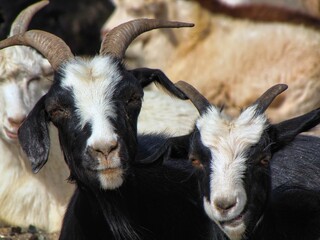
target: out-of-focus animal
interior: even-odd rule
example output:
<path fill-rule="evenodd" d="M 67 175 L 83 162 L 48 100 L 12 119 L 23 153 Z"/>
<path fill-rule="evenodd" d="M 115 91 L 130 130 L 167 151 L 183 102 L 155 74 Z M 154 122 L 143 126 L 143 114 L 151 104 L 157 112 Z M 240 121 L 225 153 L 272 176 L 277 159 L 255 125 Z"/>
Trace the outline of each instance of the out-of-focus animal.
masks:
<path fill-rule="evenodd" d="M 47 7 L 33 18 L 30 24 L 30 28 L 35 29 L 41 29 L 55 34 L 63 38 L 69 44 L 72 51 L 79 55 L 91 55 L 96 54 L 96 50 L 100 45 L 100 30 L 105 20 L 111 13 L 114 8 L 109 0 L 83 0 L 79 1 L 69 0 L 52 0 L 49 6 Z M 0 0 L 0 39 L 4 39 L 8 36 L 11 24 L 20 11 L 39 0 Z"/>
<path fill-rule="evenodd" d="M 0 224 L 7 224 L 26 227 L 31 224 L 46 231 L 52 232 L 60 230 L 60 228 L 66 207 L 74 188 L 73 185 L 67 183 L 68 174 L 68 170 L 59 147 L 57 131 L 50 127 L 50 132 L 52 136 L 52 150 L 49 157 L 51 162 L 44 168 L 42 172 L 36 175 L 31 170 L 27 158 L 20 148 L 17 133 L 18 129 L 36 103 L 47 91 L 51 84 L 53 71 L 48 61 L 33 49 L 23 46 L 15 46 L 15 47 L 4 49 L 0 51 L 0 156 Z M 31 19 L 34 14 L 48 3 L 48 1 L 42 1 L 25 9 L 16 19 L 12 25 L 10 35 L 15 35 L 25 32 Z"/>
<path fill-rule="evenodd" d="M 126 53 L 126 64 L 130 67 L 138 67 L 143 66 L 156 67 L 161 69 L 167 65 L 169 56 L 173 53 L 174 49 L 178 46 L 193 34 L 204 32 L 203 26 L 205 26 L 210 15 L 206 16 L 203 7 L 194 1 L 176 0 L 150 0 L 146 1 L 142 0 L 133 1 L 127 0 L 112 0 L 116 7 L 112 14 L 102 28 L 100 33 L 103 35 L 118 24 L 139 17 L 163 19 L 162 20 L 178 19 L 190 22 L 195 22 L 198 26 L 190 32 L 190 29 L 183 29 L 177 33 L 169 29 L 163 29 L 158 33 L 150 32 L 140 36 L 131 44 Z M 158 51 L 154 51 L 158 46 L 161 51 L 160 55 Z M 200 20 L 204 24 L 199 24 Z"/>
<path fill-rule="evenodd" d="M 193 127 L 195 121 L 198 116 L 198 113 L 192 104 L 188 101 L 183 101 L 175 99 L 168 95 L 156 89 L 151 90 L 147 89 L 149 90 L 145 90 L 144 99 L 142 106 L 141 111 L 138 118 L 138 133 L 166 133 L 170 135 L 175 136 L 185 134 L 189 132 Z"/>
<path fill-rule="evenodd" d="M 291 87 L 268 108 L 268 115 L 272 121 L 278 121 L 295 116 L 319 106 L 320 100 L 318 96 L 320 89 L 320 67 L 319 63 L 320 55 L 320 20 L 311 16 L 279 7 L 255 5 L 230 7 L 217 1 L 201 1 L 169 0 L 137 1 L 117 0 L 115 11 L 104 26 L 103 31 L 105 31 L 123 20 L 138 16 L 154 16 L 161 19 L 174 19 L 195 22 L 195 29 L 186 29 L 179 35 L 165 30 L 160 32 L 147 34 L 142 38 L 138 38 L 128 50 L 128 61 L 135 59 L 133 67 L 142 64 L 146 66 L 156 65 L 164 70 L 169 77 L 174 80 L 182 79 L 192 84 L 213 103 L 217 105 L 223 104 L 227 112 L 234 116 L 241 109 L 258 97 L 258 92 L 280 82 L 287 84 Z M 161 49 L 161 53 L 153 49 Z"/>

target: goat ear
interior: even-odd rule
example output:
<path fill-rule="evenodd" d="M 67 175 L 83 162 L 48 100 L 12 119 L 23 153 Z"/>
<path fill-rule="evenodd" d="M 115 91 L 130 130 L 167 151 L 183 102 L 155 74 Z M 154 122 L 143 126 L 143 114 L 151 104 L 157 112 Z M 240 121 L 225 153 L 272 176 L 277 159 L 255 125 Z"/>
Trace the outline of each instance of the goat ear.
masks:
<path fill-rule="evenodd" d="M 46 114 L 44 105 L 45 99 L 44 95 L 37 103 L 33 109 L 29 114 L 26 119 L 21 126 L 18 131 L 18 136 L 20 144 L 23 150 L 26 154 L 29 160 L 31 161 L 32 170 L 35 174 L 42 168 L 47 161 L 49 153 L 50 143 L 48 128 L 48 118 Z"/>
<path fill-rule="evenodd" d="M 190 134 L 189 134 L 187 135 L 186 135 L 175 137 L 170 138 L 165 141 L 161 146 L 157 148 L 157 150 L 147 157 L 143 159 L 136 159 L 135 163 L 140 166 L 160 165 L 161 164 L 166 161 L 172 159 L 188 159 L 188 151 L 190 138 Z"/>
<path fill-rule="evenodd" d="M 151 83 L 154 83 L 160 86 L 170 94 L 176 97 L 185 100 L 189 98 L 178 88 L 174 85 L 171 81 L 161 70 L 157 69 L 141 68 L 136 68 L 138 69 L 130 70 L 130 71 L 140 82 L 140 83 L 143 88 L 147 86 Z"/>
<path fill-rule="evenodd" d="M 274 135 L 273 137 L 276 144 L 274 145 L 276 150 L 287 144 L 293 140 L 299 133 L 307 131 L 316 126 L 316 125 L 320 123 L 320 108 L 317 109 L 310 112 L 295 118 L 293 118 L 271 126 L 271 130 Z"/>

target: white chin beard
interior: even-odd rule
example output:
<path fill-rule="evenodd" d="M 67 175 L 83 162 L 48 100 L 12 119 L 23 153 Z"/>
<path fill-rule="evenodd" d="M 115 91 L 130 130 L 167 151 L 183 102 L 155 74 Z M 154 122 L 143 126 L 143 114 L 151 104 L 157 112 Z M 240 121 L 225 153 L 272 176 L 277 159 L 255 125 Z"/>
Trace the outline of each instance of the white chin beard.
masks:
<path fill-rule="evenodd" d="M 123 183 L 123 169 L 119 168 L 120 169 L 116 169 L 115 172 L 106 174 L 100 173 L 99 175 L 99 179 L 102 189 L 108 190 L 112 190 L 117 188 L 121 186 Z"/>
<path fill-rule="evenodd" d="M 226 225 L 220 226 L 222 229 L 230 239 L 231 240 L 241 240 L 245 233 L 246 227 L 244 223 L 242 222 L 236 226 Z"/>

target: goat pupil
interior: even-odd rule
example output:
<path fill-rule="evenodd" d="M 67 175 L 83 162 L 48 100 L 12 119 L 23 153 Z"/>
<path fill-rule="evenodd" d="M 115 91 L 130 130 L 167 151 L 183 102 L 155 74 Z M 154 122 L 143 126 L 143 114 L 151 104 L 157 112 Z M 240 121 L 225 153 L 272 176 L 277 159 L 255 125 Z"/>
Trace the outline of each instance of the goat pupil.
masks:
<path fill-rule="evenodd" d="M 269 160 L 266 158 L 264 158 L 260 160 L 260 162 L 263 166 L 267 167 L 269 164 Z"/>
<path fill-rule="evenodd" d="M 57 109 L 50 111 L 50 116 L 53 118 L 55 118 L 60 116 L 65 112 L 61 109 Z"/>
<path fill-rule="evenodd" d="M 191 161 L 193 166 L 198 168 L 202 168 L 203 166 L 199 159 L 192 159 Z"/>

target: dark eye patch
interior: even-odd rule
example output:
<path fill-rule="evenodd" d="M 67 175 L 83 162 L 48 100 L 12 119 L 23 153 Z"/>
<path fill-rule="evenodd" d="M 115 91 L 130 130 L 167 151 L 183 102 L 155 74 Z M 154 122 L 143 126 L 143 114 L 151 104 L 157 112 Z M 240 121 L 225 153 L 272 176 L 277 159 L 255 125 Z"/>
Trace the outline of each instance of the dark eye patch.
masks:
<path fill-rule="evenodd" d="M 59 106 L 57 106 L 48 112 L 50 117 L 50 118 L 54 119 L 61 118 L 69 118 L 70 116 L 70 112 L 66 109 L 63 108 Z"/>

